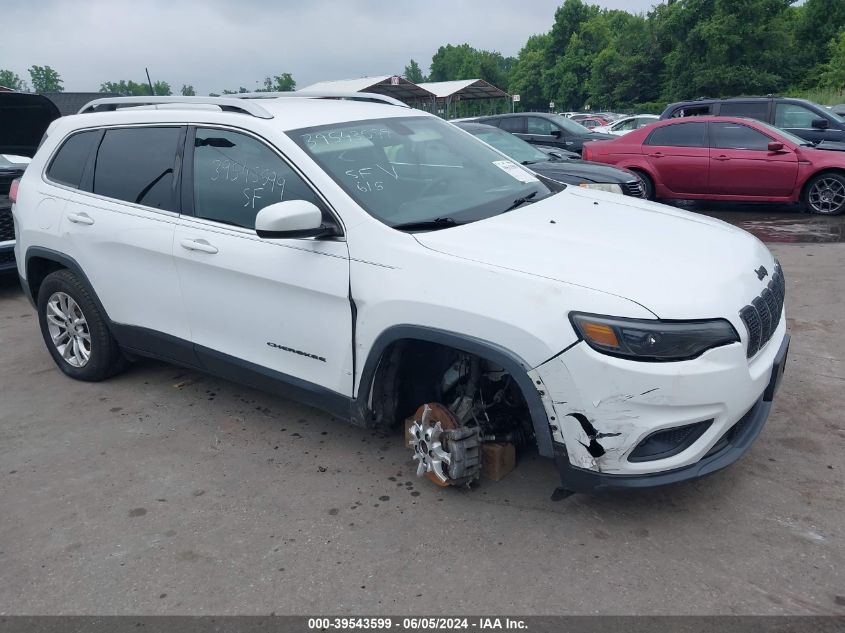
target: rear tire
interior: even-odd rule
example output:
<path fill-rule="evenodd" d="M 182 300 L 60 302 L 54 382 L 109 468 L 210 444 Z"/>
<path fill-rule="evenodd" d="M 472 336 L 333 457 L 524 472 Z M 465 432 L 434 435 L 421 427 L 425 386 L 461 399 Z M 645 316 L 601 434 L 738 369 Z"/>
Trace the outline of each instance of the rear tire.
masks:
<path fill-rule="evenodd" d="M 636 174 L 642 181 L 644 189 L 644 197 L 648 200 L 655 200 L 655 187 L 652 179 L 646 173 L 636 169 L 629 170 Z"/>
<path fill-rule="evenodd" d="M 50 273 L 42 282 L 38 291 L 37 304 L 40 328 L 47 348 L 60 370 L 74 379 L 86 381 L 101 381 L 123 370 L 127 363 L 108 327 L 105 315 L 99 310 L 88 289 L 74 273 L 66 269 Z"/>
<path fill-rule="evenodd" d="M 811 213 L 823 215 L 841 215 L 845 209 L 845 175 L 833 172 L 828 172 L 816 175 L 807 183 L 803 195 L 803 201 L 805 210 Z"/>

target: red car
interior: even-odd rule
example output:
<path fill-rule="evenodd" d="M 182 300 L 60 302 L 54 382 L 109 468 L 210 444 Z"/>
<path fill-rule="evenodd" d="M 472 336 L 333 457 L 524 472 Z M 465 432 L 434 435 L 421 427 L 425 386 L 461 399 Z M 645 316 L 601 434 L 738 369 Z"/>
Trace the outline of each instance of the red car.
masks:
<path fill-rule="evenodd" d="M 835 215 L 845 211 L 845 152 L 817 148 L 803 139 L 762 122 L 745 118 L 704 116 L 661 121 L 611 141 L 596 141 L 584 145 L 583 159 L 615 165 L 635 172 L 643 179 L 648 198 L 697 199 L 781 203 L 801 202 L 813 213 Z"/>
<path fill-rule="evenodd" d="M 589 129 L 608 125 L 610 121 L 603 117 L 596 115 L 575 115 L 569 118 L 572 120 Z"/>

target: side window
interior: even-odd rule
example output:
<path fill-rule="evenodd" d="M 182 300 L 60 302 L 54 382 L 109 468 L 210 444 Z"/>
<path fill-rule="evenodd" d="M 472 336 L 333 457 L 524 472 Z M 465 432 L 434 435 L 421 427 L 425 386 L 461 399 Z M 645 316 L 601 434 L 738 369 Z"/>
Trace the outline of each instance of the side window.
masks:
<path fill-rule="evenodd" d="M 47 170 L 47 177 L 54 181 L 75 188 L 79 187 L 84 169 L 93 148 L 101 133 L 99 130 L 92 130 L 74 134 L 67 139 L 57 152 Z"/>
<path fill-rule="evenodd" d="M 706 125 L 703 123 L 679 123 L 671 125 L 665 125 L 656 129 L 651 133 L 646 141 L 646 145 L 651 145 L 685 147 L 705 147 L 705 131 Z"/>
<path fill-rule="evenodd" d="M 731 116 L 744 117 L 764 121 L 768 119 L 769 101 L 758 101 L 756 102 L 724 102 L 720 104 L 719 116 Z"/>
<path fill-rule="evenodd" d="M 615 131 L 629 131 L 635 129 L 637 123 L 637 119 L 629 119 L 618 124 L 612 128 Z"/>
<path fill-rule="evenodd" d="M 262 142 L 244 134 L 224 130 L 197 128 L 195 137 L 193 163 L 194 216 L 246 228 L 254 229 L 256 214 L 264 207 L 285 200 L 306 200 L 322 207 L 320 200 L 306 183 L 292 170 L 282 158 Z"/>
<path fill-rule="evenodd" d="M 802 129 L 811 129 L 813 119 L 822 118 L 820 114 L 816 113 L 801 105 L 785 103 L 780 103 L 776 104 L 775 127 L 785 128 Z"/>
<path fill-rule="evenodd" d="M 520 117 L 506 117 L 508 118 L 501 119 L 499 127 L 504 130 L 511 133 L 523 133 L 524 129 L 524 118 Z"/>
<path fill-rule="evenodd" d="M 547 119 L 536 117 L 527 117 L 527 134 L 547 135 L 551 135 L 553 128 L 552 122 Z"/>
<path fill-rule="evenodd" d="M 173 183 L 175 159 L 182 128 L 174 127 L 151 128 L 139 127 L 137 128 L 113 129 L 107 130 L 97 151 L 92 190 L 95 194 L 163 210 L 176 211 Z"/>
<path fill-rule="evenodd" d="M 711 146 L 715 148 L 728 149 L 737 149 L 763 151 L 767 151 L 771 138 L 749 127 L 735 123 L 723 122 L 711 123 L 710 131 L 711 135 Z"/>
<path fill-rule="evenodd" d="M 689 105 L 675 110 L 670 116 L 670 118 L 679 118 L 697 116 L 708 116 L 711 112 L 711 105 Z"/>

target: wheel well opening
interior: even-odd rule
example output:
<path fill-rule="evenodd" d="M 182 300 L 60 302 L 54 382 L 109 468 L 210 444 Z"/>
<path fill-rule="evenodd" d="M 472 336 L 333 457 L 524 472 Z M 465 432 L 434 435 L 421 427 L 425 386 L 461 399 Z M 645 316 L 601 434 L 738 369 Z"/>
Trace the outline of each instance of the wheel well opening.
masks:
<path fill-rule="evenodd" d="M 27 263 L 27 281 L 33 300 L 37 302 L 39 289 L 44 279 L 50 274 L 55 271 L 65 269 L 66 267 L 55 261 L 41 257 L 32 257 Z"/>
<path fill-rule="evenodd" d="M 802 188 L 802 199 L 804 198 L 811 183 L 817 178 L 824 175 L 829 174 L 833 174 L 845 177 L 845 169 L 827 168 L 815 173 L 808 177 L 804 184 Z"/>
<path fill-rule="evenodd" d="M 386 430 L 398 428 L 425 403 L 440 403 L 452 411 L 461 426 L 479 426 L 482 441 L 495 442 L 512 442 L 518 447 L 536 444 L 533 425 L 527 402 L 517 381 L 502 367 L 484 357 L 442 344 L 413 339 L 404 339 L 391 344 L 384 350 L 377 367 L 370 392 L 370 414 L 373 425 Z"/>

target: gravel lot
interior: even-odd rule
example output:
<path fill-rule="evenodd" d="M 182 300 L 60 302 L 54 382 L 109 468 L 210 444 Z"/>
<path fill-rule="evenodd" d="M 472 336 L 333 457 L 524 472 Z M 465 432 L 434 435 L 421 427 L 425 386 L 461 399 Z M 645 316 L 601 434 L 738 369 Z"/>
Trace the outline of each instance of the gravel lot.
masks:
<path fill-rule="evenodd" d="M 34 312 L 12 278 L 0 283 L 0 614 L 317 614 L 496 613 L 519 614 L 845 614 L 845 335 L 845 243 L 803 243 L 771 244 L 786 270 L 791 351 L 784 382 L 768 424 L 748 455 L 734 466 L 705 480 L 637 494 L 576 495 L 558 503 L 549 500 L 557 478 L 550 461 L 528 458 L 500 483 L 483 482 L 475 491 L 442 490 L 414 476 L 401 434 L 380 438 L 301 405 L 217 379 L 156 362 L 137 363 L 124 375 L 101 384 L 73 383 L 55 368 L 40 337 Z"/>

